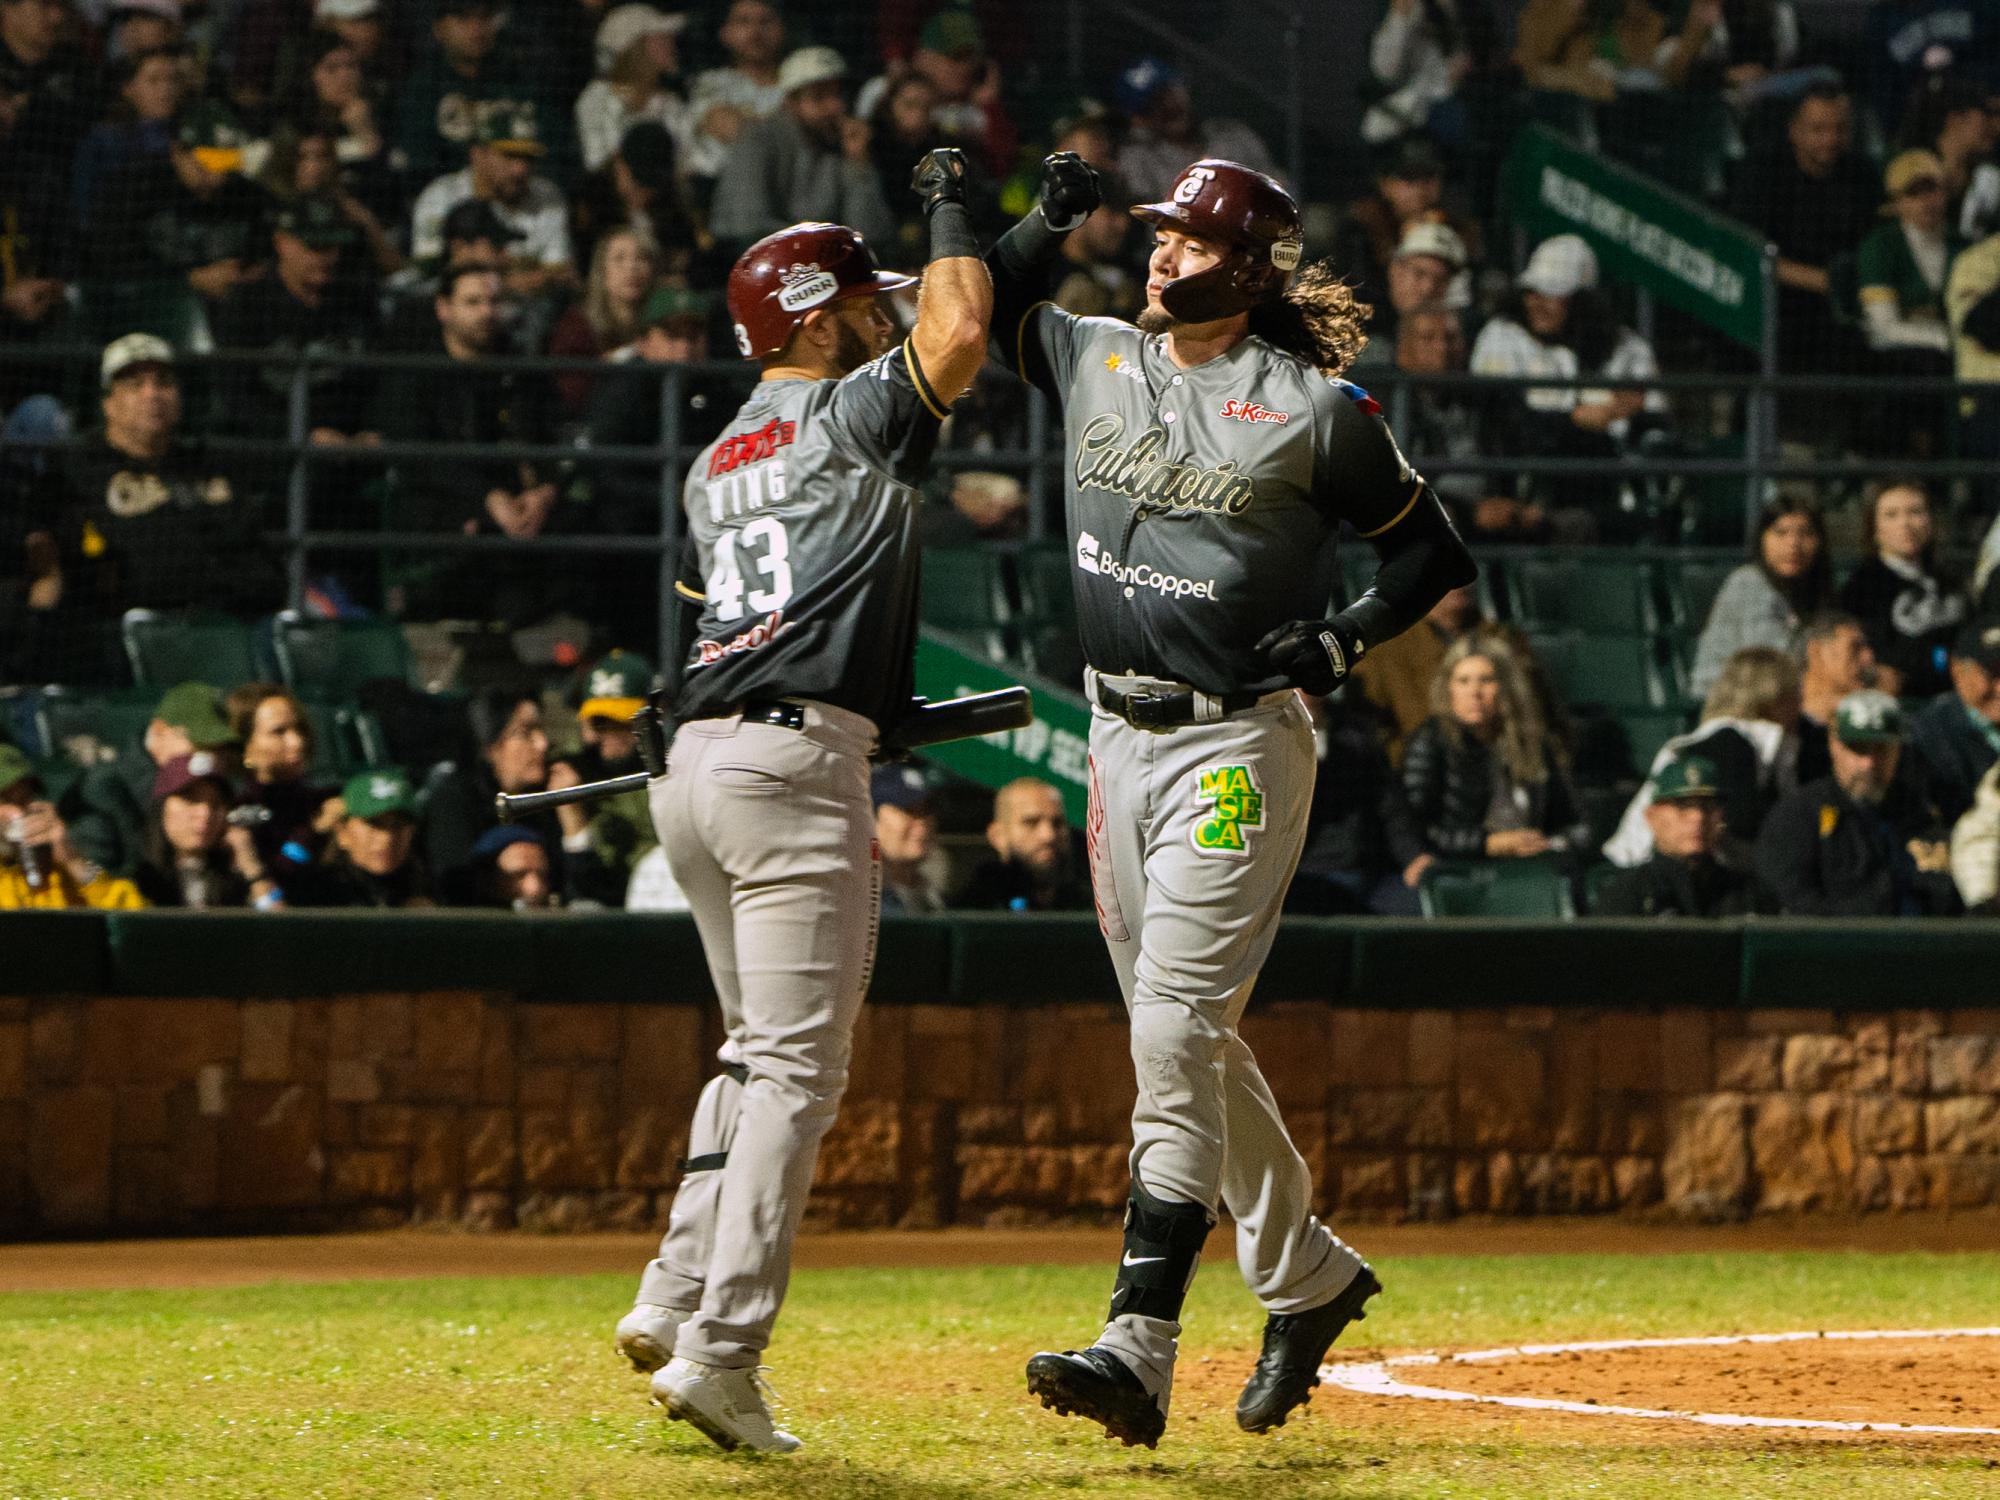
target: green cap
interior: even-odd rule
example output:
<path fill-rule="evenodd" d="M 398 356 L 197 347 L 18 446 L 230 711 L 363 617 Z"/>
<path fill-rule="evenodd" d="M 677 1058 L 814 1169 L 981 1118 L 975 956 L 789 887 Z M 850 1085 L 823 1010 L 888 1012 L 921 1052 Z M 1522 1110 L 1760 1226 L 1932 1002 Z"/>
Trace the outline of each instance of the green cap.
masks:
<path fill-rule="evenodd" d="M 320 197 L 306 197 L 282 205 L 272 218 L 272 230 L 295 236 L 312 249 L 338 249 L 353 244 L 359 236 L 355 226 L 335 205 Z"/>
<path fill-rule="evenodd" d="M 600 660 L 583 679 L 578 718 L 602 717 L 626 724 L 639 713 L 653 687 L 654 673 L 651 663 L 635 653 L 615 650 Z"/>
<path fill-rule="evenodd" d="M 0 792 L 25 779 L 35 778 L 35 772 L 29 757 L 18 748 L 10 744 L 0 743 Z"/>
<path fill-rule="evenodd" d="M 705 323 L 710 316 L 714 303 L 710 295 L 683 287 L 663 286 L 653 291 L 645 304 L 642 322 L 650 326 L 677 319 L 694 319 Z"/>
<path fill-rule="evenodd" d="M 223 694 L 217 689 L 198 680 L 177 684 L 164 695 L 153 716 L 184 732 L 195 746 L 202 749 L 238 745 L 239 738 L 229 725 L 223 713 Z"/>
<path fill-rule="evenodd" d="M 1841 743 L 1853 747 L 1900 743 L 1904 737 L 1905 717 L 1897 698 L 1879 690 L 1865 689 L 1847 695 L 1840 702 L 1836 711 L 1834 727 L 1835 736 Z"/>
<path fill-rule="evenodd" d="M 1652 795 L 1654 802 L 1699 798 L 1712 799 L 1720 795 L 1719 779 L 1714 765 L 1707 757 L 1690 754 L 1678 756 L 1668 762 L 1652 779 Z"/>
<path fill-rule="evenodd" d="M 218 174 L 242 172 L 249 138 L 234 113 L 225 106 L 213 101 L 203 101 L 193 106 L 182 118 L 177 134 L 178 143 L 190 151 L 206 170 Z"/>
<path fill-rule="evenodd" d="M 527 155 L 540 156 L 545 154 L 545 147 L 541 140 L 534 111 L 526 106 L 501 105 L 482 114 L 476 129 L 476 138 L 479 143 L 504 151 Z"/>
<path fill-rule="evenodd" d="M 414 816 L 417 809 L 416 792 L 406 774 L 399 769 L 390 768 L 364 772 L 350 778 L 343 788 L 342 797 L 348 816 L 368 818 L 399 812 Z"/>

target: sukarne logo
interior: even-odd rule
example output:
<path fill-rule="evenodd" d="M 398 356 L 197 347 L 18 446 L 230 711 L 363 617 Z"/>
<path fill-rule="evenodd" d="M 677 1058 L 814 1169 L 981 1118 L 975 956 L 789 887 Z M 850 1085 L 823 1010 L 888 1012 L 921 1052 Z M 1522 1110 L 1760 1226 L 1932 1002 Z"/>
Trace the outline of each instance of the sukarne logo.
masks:
<path fill-rule="evenodd" d="M 1281 425 L 1288 423 L 1290 416 L 1288 412 L 1270 409 L 1254 402 L 1231 399 L 1222 404 L 1220 416 L 1248 423 L 1267 423 Z"/>

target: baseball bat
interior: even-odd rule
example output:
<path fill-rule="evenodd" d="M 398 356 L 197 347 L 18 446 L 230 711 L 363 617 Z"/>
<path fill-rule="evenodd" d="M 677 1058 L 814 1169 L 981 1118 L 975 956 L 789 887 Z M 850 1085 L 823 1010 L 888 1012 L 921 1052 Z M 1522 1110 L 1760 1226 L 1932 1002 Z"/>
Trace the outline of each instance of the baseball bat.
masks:
<path fill-rule="evenodd" d="M 1032 700 L 1027 687 L 1013 686 L 936 703 L 918 700 L 883 740 L 883 750 L 897 752 L 1024 727 L 1033 719 Z M 651 778 L 645 771 L 555 790 L 495 795 L 496 814 L 502 823 L 544 809 L 603 799 L 646 789 Z"/>

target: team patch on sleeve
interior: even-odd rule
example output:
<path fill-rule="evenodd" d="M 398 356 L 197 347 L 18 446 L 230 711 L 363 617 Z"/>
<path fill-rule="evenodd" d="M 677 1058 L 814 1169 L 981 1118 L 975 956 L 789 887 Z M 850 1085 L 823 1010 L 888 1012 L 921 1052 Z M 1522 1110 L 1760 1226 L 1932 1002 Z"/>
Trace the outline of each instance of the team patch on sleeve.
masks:
<path fill-rule="evenodd" d="M 1349 397 L 1364 414 L 1379 416 L 1383 409 L 1366 390 L 1350 381 L 1331 377 L 1330 383 Z"/>

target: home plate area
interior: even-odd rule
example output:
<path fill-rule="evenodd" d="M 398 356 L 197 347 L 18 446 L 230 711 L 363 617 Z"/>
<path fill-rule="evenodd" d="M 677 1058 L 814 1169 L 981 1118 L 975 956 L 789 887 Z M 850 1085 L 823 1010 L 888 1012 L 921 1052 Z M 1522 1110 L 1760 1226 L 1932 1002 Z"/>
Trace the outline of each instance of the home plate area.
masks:
<path fill-rule="evenodd" d="M 1592 1341 L 1400 1356 L 1369 1362 L 1331 1364 L 1321 1372 L 1334 1387 L 1374 1396 L 1500 1406 L 1521 1410 L 1660 1420 L 1727 1428 L 2000 1436 L 2000 1327 L 1929 1330 L 1865 1330 Z"/>

